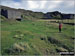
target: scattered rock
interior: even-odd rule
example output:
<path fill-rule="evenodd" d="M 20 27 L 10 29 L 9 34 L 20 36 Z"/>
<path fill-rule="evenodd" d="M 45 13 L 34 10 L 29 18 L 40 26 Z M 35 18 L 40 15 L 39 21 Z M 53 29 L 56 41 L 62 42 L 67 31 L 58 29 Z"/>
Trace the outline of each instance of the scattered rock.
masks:
<path fill-rule="evenodd" d="M 23 34 L 19 35 L 22 37 L 25 35 Z"/>
<path fill-rule="evenodd" d="M 24 34 L 19 34 L 21 35 L 16 35 L 13 37 L 21 40 L 22 38 L 23 36 L 24 38 Z"/>
<path fill-rule="evenodd" d="M 18 38 L 19 36 L 20 35 L 15 35 L 14 38 Z"/>

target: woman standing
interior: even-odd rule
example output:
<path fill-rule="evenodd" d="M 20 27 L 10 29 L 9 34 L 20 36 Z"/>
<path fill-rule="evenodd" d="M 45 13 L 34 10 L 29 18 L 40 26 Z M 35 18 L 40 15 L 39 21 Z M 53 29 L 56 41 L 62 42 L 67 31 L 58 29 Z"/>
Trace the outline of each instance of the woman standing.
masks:
<path fill-rule="evenodd" d="M 59 23 L 59 31 L 61 34 L 62 25 L 63 24 Z"/>

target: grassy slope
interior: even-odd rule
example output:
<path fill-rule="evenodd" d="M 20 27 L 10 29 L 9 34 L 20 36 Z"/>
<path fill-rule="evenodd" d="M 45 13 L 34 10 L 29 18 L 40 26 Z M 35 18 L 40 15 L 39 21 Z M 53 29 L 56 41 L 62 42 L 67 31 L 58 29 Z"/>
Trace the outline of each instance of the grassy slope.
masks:
<path fill-rule="evenodd" d="M 18 53 L 19 54 L 31 54 L 29 55 L 36 54 L 34 55 L 40 54 L 44 55 L 45 54 L 53 54 L 57 52 L 56 50 L 58 49 L 59 50 L 60 48 L 61 51 L 66 49 L 68 51 L 73 51 L 74 47 L 73 48 L 74 43 L 72 42 L 74 42 L 73 37 L 74 39 L 74 27 L 70 25 L 63 25 L 62 32 L 63 33 L 59 33 L 58 30 L 58 24 L 54 23 L 47 22 L 33 21 L 27 21 L 17 22 L 13 22 L 9 21 L 11 22 L 5 21 L 7 22 L 2 22 L 1 25 L 1 44 L 2 54 L 10 54 L 6 52 L 6 49 L 8 49 L 16 43 L 21 43 L 19 42 L 26 43 L 29 47 L 31 49 L 27 50 L 25 51 L 27 52 L 22 52 Z M 17 35 L 18 37 L 14 38 L 15 35 Z M 18 40 L 19 35 L 21 38 L 20 40 L 19 38 Z M 17 54 L 17 53 L 17 52 L 15 53 L 11 53 L 13 54 Z M 48 39 L 52 40 L 53 41 L 49 41 Z M 22 37 L 20 35 L 24 35 Z M 55 42 L 59 41 L 58 42 L 58 43 Z M 43 37 L 43 41 L 42 39 Z"/>

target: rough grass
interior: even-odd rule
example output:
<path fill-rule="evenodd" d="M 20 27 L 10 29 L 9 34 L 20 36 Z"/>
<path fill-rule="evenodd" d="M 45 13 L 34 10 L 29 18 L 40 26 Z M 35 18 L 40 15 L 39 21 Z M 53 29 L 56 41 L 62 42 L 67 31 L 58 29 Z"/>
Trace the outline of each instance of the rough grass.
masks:
<path fill-rule="evenodd" d="M 56 54 L 54 55 L 58 54 L 58 51 L 74 51 L 74 26 L 70 25 L 67 25 L 63 24 L 62 33 L 59 33 L 58 29 L 58 25 L 57 23 L 53 23 L 46 21 L 48 22 L 42 21 L 33 21 L 25 20 L 27 21 L 22 21 L 20 22 L 16 21 L 12 21 L 8 22 L 10 21 L 5 21 L 1 23 L 1 51 L 2 55 L 10 55 L 10 54 L 14 55 L 18 54 L 17 55 L 27 54 L 25 55 L 49 55 Z M 9 52 L 10 52 L 12 53 L 5 52 L 8 51 L 10 48 L 11 50 L 11 46 L 12 48 L 11 52 L 10 50 Z M 14 52 L 17 52 L 15 53 L 12 51 L 13 50 L 15 50 L 16 49 L 18 50 Z M 24 47 L 26 46 L 27 48 L 25 49 Z M 15 49 L 13 47 L 14 45 L 15 47 Z M 23 44 L 26 43 L 25 45 Z M 20 53 L 19 51 L 20 49 Z"/>

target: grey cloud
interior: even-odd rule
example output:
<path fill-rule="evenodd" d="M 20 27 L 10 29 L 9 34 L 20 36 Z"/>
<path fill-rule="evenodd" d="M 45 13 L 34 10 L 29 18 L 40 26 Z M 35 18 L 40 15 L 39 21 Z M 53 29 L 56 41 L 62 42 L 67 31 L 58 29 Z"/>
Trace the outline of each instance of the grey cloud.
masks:
<path fill-rule="evenodd" d="M 69 6 L 69 3 L 74 2 L 74 0 L 47 0 L 47 2 L 45 3 L 44 8 L 40 8 L 41 7 L 41 3 L 40 0 L 37 0 L 35 1 L 40 6 L 34 9 L 32 9 L 29 7 L 29 5 L 28 5 L 28 1 L 34 1 L 34 0 L 21 0 L 20 2 L 16 2 L 12 0 L 1 0 L 1 3 L 2 5 L 9 6 L 9 7 L 13 7 L 13 8 L 22 8 L 22 9 L 26 9 L 26 10 L 38 11 L 39 12 L 40 11 L 40 12 L 45 12 L 46 13 L 46 12 L 51 12 L 51 11 L 60 11 L 60 12 L 65 12 L 65 13 L 74 13 L 74 5 L 73 6 L 72 5 L 71 6 Z M 59 4 L 52 4 L 51 1 L 62 1 L 62 2 L 60 2 Z M 58 6 L 48 9 L 51 6 L 52 7 L 53 5 L 58 5 Z M 18 3 L 19 4 L 19 6 L 18 5 L 15 6 L 15 3 L 17 4 Z M 41 0 L 41 1 L 45 1 L 45 0 Z M 68 3 L 68 2 L 70 2 Z M 35 5 L 35 6 L 37 6 Z"/>

